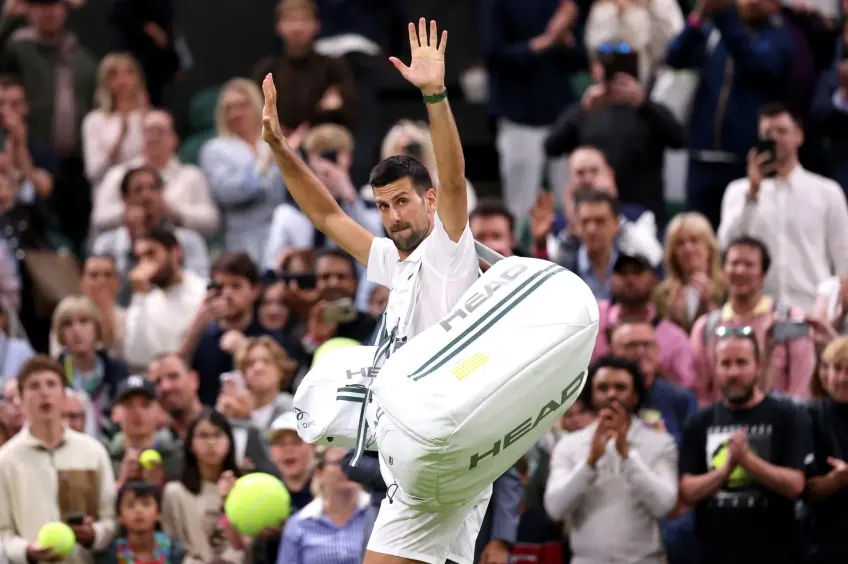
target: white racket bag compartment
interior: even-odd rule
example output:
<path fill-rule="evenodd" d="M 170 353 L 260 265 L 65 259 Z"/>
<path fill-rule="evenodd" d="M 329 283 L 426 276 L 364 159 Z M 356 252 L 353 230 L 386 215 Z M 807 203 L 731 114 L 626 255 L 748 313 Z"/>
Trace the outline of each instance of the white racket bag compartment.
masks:
<path fill-rule="evenodd" d="M 495 264 L 475 283 L 442 321 L 420 334 L 390 356 L 371 385 L 373 399 L 365 413 L 375 435 L 387 485 L 394 483 L 404 503 L 431 512 L 467 505 L 515 463 L 577 399 L 585 383 L 587 370 L 598 332 L 598 308 L 592 292 L 578 276 L 551 262 L 512 256 Z"/>
<path fill-rule="evenodd" d="M 377 346 L 360 346 L 340 348 L 326 352 L 306 375 L 295 393 L 294 402 L 299 436 L 306 442 L 321 445 L 341 446 L 351 448 L 356 446 L 358 428 L 364 400 L 374 374 L 373 363 Z"/>

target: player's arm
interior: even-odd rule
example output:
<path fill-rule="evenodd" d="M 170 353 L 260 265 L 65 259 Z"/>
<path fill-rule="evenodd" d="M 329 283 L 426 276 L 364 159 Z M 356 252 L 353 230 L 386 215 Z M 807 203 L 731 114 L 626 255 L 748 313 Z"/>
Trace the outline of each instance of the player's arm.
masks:
<path fill-rule="evenodd" d="M 425 100 L 429 116 L 430 128 L 438 172 L 437 212 L 451 241 L 458 242 L 467 225 L 468 217 L 464 154 L 455 121 L 446 95 L 445 82 L 445 54 L 447 39 L 447 31 L 442 31 L 440 40 L 435 20 L 430 22 L 428 35 L 426 19 L 420 18 L 417 31 L 413 23 L 409 24 L 409 36 L 412 59 L 408 67 L 395 57 L 389 58 L 405 79 L 421 90 Z"/>
<path fill-rule="evenodd" d="M 276 88 L 269 73 L 263 81 L 263 90 L 265 98 L 263 113 L 263 139 L 270 146 L 289 192 L 313 225 L 363 265 L 367 265 L 370 249 L 374 236 L 345 213 L 327 189 L 288 144 L 282 133 L 277 113 Z"/>

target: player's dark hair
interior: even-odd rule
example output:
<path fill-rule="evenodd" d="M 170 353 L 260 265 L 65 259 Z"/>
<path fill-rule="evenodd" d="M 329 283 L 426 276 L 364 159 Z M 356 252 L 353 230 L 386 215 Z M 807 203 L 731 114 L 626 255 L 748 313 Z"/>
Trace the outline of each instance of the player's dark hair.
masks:
<path fill-rule="evenodd" d="M 421 162 L 412 157 L 404 155 L 396 155 L 384 159 L 374 166 L 369 177 L 369 183 L 374 189 L 385 186 L 404 178 L 409 178 L 418 193 L 423 195 L 428 190 L 434 188 L 432 180 L 428 170 Z"/>
<path fill-rule="evenodd" d="M 589 398 L 592 398 L 593 383 L 595 376 L 601 369 L 606 368 L 626 371 L 630 374 L 633 382 L 633 387 L 638 399 L 633 412 L 638 412 L 647 398 L 647 389 L 644 376 L 637 363 L 629 359 L 623 357 L 612 355 L 604 355 L 591 365 L 588 375 L 585 387 L 589 389 Z M 593 410 L 597 410 L 591 399 L 589 403 Z"/>

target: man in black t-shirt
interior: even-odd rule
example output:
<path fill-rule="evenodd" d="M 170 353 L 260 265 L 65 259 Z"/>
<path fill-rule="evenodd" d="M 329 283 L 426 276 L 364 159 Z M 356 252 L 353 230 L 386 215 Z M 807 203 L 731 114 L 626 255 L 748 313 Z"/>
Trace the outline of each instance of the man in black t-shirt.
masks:
<path fill-rule="evenodd" d="M 848 337 L 840 337 L 827 346 L 822 359 L 829 366 L 828 375 L 824 384 L 829 396 L 810 406 L 815 456 L 815 464 L 810 473 L 806 495 L 811 511 L 813 537 L 817 564 L 843 564 L 848 558 L 848 476 L 848 405 Z"/>
<path fill-rule="evenodd" d="M 794 512 L 795 502 L 804 491 L 804 468 L 813 462 L 809 419 L 806 412 L 788 400 L 765 395 L 756 385 L 760 372 L 763 368 L 761 355 L 752 329 L 748 327 L 732 328 L 723 327 L 717 332 L 720 336 L 715 353 L 715 378 L 722 392 L 723 400 L 696 413 L 685 426 L 680 453 L 681 495 L 682 501 L 695 508 L 696 532 L 699 542 L 698 559 L 701 564 L 749 564 L 756 562 L 775 564 L 794 564 L 801 561 L 802 553 Z"/>

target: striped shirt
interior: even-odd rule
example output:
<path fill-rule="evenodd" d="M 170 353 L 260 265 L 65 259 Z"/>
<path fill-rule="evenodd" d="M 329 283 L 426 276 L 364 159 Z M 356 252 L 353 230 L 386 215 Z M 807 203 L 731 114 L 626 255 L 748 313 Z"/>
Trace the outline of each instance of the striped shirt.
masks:
<path fill-rule="evenodd" d="M 342 526 L 337 525 L 324 515 L 321 497 L 316 498 L 286 522 L 282 537 L 281 545 L 277 558 L 277 564 L 361 564 L 366 522 L 366 512 L 371 498 L 366 492 L 360 492 L 357 507 L 348 522 Z"/>

